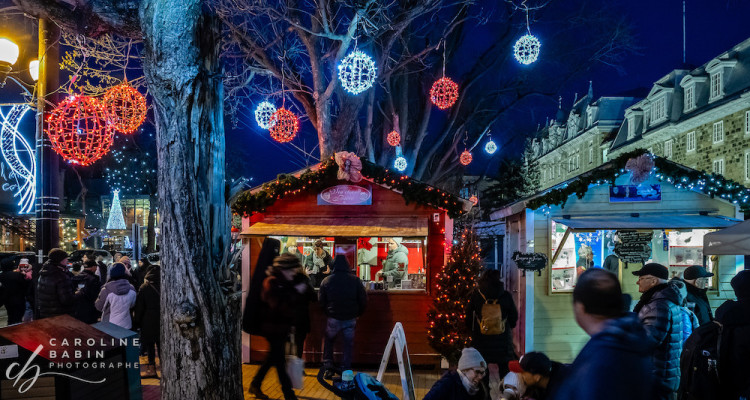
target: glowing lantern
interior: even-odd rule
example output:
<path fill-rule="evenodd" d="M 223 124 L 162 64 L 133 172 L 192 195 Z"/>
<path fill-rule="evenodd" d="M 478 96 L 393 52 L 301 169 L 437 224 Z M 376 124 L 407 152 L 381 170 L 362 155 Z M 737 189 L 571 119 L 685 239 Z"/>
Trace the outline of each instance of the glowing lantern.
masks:
<path fill-rule="evenodd" d="M 444 110 L 452 106 L 458 98 L 458 85 L 448 77 L 443 77 L 434 83 L 430 91 L 431 101 L 440 109 Z"/>
<path fill-rule="evenodd" d="M 108 120 L 114 129 L 125 134 L 134 133 L 145 120 L 147 111 L 146 100 L 144 96 L 134 88 L 125 83 L 109 88 L 103 98 L 102 105 L 108 116 Z"/>
<path fill-rule="evenodd" d="M 271 119 L 270 135 L 275 140 L 280 143 L 290 142 L 297 134 L 299 130 L 299 121 L 296 115 L 290 111 L 284 108 L 280 108 L 274 113 Z"/>
<path fill-rule="evenodd" d="M 99 159 L 108 152 L 113 142 L 114 132 L 112 125 L 108 124 L 107 114 L 101 104 L 95 98 L 79 95 L 73 95 L 62 101 L 48 117 L 46 132 L 50 140 L 53 150 L 69 162 L 86 166 L 91 164 Z"/>

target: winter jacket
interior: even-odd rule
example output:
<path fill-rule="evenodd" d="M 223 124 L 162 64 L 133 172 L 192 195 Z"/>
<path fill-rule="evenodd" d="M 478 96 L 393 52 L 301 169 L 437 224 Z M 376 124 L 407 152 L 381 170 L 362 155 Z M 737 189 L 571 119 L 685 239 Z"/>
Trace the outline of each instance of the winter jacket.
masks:
<path fill-rule="evenodd" d="M 73 316 L 83 322 L 88 324 L 92 324 L 97 322 L 101 315 L 100 311 L 96 309 L 95 304 L 101 290 L 101 283 L 98 276 L 94 273 L 84 269 L 81 273 L 73 278 L 74 287 L 78 289 L 75 294 L 76 302 L 75 311 Z"/>
<path fill-rule="evenodd" d="M 386 258 L 383 262 L 382 274 L 385 280 L 389 276 L 393 276 L 393 280 L 397 282 L 403 279 L 408 263 L 408 249 L 400 243 L 399 246 L 394 250 L 389 250 Z M 404 264 L 404 270 L 401 269 L 399 264 Z"/>
<path fill-rule="evenodd" d="M 367 303 L 367 296 L 362 283 L 360 279 L 349 270 L 344 267 L 349 264 L 342 264 L 340 268 L 335 269 L 331 275 L 322 281 L 319 291 L 319 301 L 325 313 L 328 317 L 340 320 L 350 320 L 358 317 L 363 314 Z"/>
<path fill-rule="evenodd" d="M 683 346 L 687 339 L 692 333 L 693 330 L 699 326 L 698 320 L 694 313 L 686 306 L 687 302 L 687 283 L 678 278 L 673 278 L 668 283 L 677 289 L 679 294 L 680 313 L 682 324 L 682 340 Z"/>
<path fill-rule="evenodd" d="M 508 361 L 516 359 L 511 330 L 516 326 L 518 318 L 518 312 L 512 297 L 510 293 L 504 290 L 502 283 L 498 282 L 481 282 L 471 295 L 465 320 L 472 335 L 472 345 L 480 352 L 487 363 L 495 363 L 499 365 L 501 376 L 506 372 Z M 489 301 L 497 299 L 502 311 L 502 317 L 505 321 L 505 332 L 498 335 L 485 335 L 481 333 L 479 323 L 482 318 L 482 308 L 485 303 L 482 293 Z"/>
<path fill-rule="evenodd" d="M 296 275 L 292 281 L 287 281 L 280 271 L 270 268 L 269 271 L 270 275 L 263 281 L 263 286 L 261 296 L 262 301 L 267 305 L 262 311 L 260 329 L 260 333 L 266 337 L 286 337 L 291 331 L 292 327 L 296 327 L 299 323 L 298 318 L 298 311 L 302 304 L 307 304 L 306 297 L 307 293 L 300 293 L 294 286 L 302 281 Z"/>
<path fill-rule="evenodd" d="M 140 337 L 142 342 L 149 341 L 158 343 L 160 338 L 160 266 L 151 266 L 145 276 L 145 280 L 137 294 L 136 299 L 133 316 L 133 327 L 140 329 Z"/>
<path fill-rule="evenodd" d="M 329 253 L 324 250 L 324 254 L 322 258 L 323 265 L 316 265 L 314 261 L 318 257 L 315 255 L 314 250 L 306 258 L 304 264 L 306 272 L 310 275 L 315 274 L 324 274 L 327 269 L 326 267 L 330 267 L 332 265 L 333 259 Z"/>
<path fill-rule="evenodd" d="M 701 289 L 691 284 L 686 282 L 688 307 L 691 308 L 697 317 L 700 325 L 703 325 L 713 320 L 713 316 L 710 304 L 706 295 L 707 289 Z"/>
<path fill-rule="evenodd" d="M 0 274 L 0 284 L 2 288 L 2 295 L 0 299 L 9 311 L 12 308 L 25 310 L 26 296 L 30 282 L 21 272 L 11 271 L 5 271 Z"/>
<path fill-rule="evenodd" d="M 43 266 L 39 274 L 37 288 L 35 296 L 37 313 L 39 318 L 44 318 L 67 314 L 73 315 L 75 301 L 73 285 L 71 280 L 72 276 L 67 270 L 67 268 L 47 262 Z"/>
<path fill-rule="evenodd" d="M 317 295 L 311 283 L 310 278 L 306 275 L 301 273 L 296 275 L 293 283 L 295 285 L 299 283 L 304 283 L 307 287 L 306 291 L 301 296 L 299 305 L 296 309 L 296 314 L 295 318 L 296 324 L 295 329 L 297 333 L 309 333 L 311 329 L 310 312 L 309 304 L 312 302 L 317 302 Z"/>
<path fill-rule="evenodd" d="M 655 344 L 647 335 L 637 316 L 633 313 L 627 313 L 625 316 L 607 321 L 602 331 L 593 335 L 567 370 L 565 377 L 553 391 L 550 398 L 556 400 L 597 400 L 601 399 L 620 400 L 647 399 L 651 396 L 653 380 L 651 372 L 652 368 L 651 352 Z"/>
<path fill-rule="evenodd" d="M 716 320 L 723 325 L 723 329 L 719 362 L 719 374 L 722 388 L 722 392 L 717 399 L 736 400 L 741 396 L 750 399 L 750 298 L 744 298 L 737 301 L 729 300 L 722 304 L 716 311 Z"/>
<path fill-rule="evenodd" d="M 266 238 L 264 241 L 255 264 L 250 281 L 248 292 L 245 301 L 242 320 L 242 330 L 247 333 L 255 335 L 261 335 L 261 318 L 267 311 L 268 305 L 261 300 L 261 296 L 263 288 L 263 283 L 267 276 L 266 272 L 269 266 L 272 265 L 274 258 L 279 255 L 280 241 L 272 238 Z"/>
<path fill-rule="evenodd" d="M 108 276 L 108 268 L 107 266 L 104 262 L 100 261 L 98 263 L 97 261 L 98 267 L 97 274 L 99 278 L 102 285 L 105 283 Z"/>
<path fill-rule="evenodd" d="M 95 303 L 96 309 L 102 312 L 102 322 L 109 322 L 127 329 L 132 329 L 132 321 L 130 311 L 135 306 L 136 294 L 135 290 L 128 280 L 123 278 L 107 282 L 102 288 L 98 298 Z"/>
<path fill-rule="evenodd" d="M 657 343 L 653 353 L 653 364 L 655 380 L 655 387 L 659 387 L 663 391 L 672 392 L 677 390 L 679 386 L 680 372 L 679 360 L 682 349 L 682 319 L 680 305 L 680 294 L 674 286 L 665 283 L 656 286 L 643 293 L 640 301 L 636 306 L 634 311 L 638 313 L 639 318 L 649 336 Z"/>
<path fill-rule="evenodd" d="M 480 382 L 480 390 L 474 395 L 469 395 L 461 380 L 459 373 L 454 370 L 449 370 L 437 381 L 433 385 L 430 390 L 422 400 L 490 400 L 489 391 L 484 385 L 484 382 Z"/>
<path fill-rule="evenodd" d="M 609 254 L 605 259 L 602 268 L 613 273 L 617 275 L 619 272 L 619 258 L 615 255 L 613 254 Z"/>

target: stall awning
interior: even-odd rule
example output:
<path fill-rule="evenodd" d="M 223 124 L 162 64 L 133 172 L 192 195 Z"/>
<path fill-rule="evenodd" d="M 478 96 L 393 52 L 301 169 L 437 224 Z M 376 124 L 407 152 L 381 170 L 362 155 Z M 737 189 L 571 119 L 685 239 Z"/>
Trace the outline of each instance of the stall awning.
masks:
<path fill-rule="evenodd" d="M 750 219 L 743 222 L 722 230 L 706 234 L 704 238 L 704 254 L 709 255 L 750 255 Z"/>
<path fill-rule="evenodd" d="M 310 236 L 315 237 L 328 236 L 368 237 L 379 236 L 383 237 L 394 236 L 408 237 L 423 236 L 428 236 L 428 222 L 426 218 L 406 218 L 402 217 L 394 218 L 343 218 L 339 217 L 333 218 L 319 217 L 315 218 L 275 217 L 269 217 L 243 230 L 241 234 L 245 236 L 266 236 L 270 235 L 287 236 Z"/>
<path fill-rule="evenodd" d="M 563 224 L 574 229 L 600 229 L 604 230 L 623 229 L 678 229 L 701 228 L 723 228 L 734 225 L 739 221 L 721 216 L 714 216 L 690 214 L 682 215 L 678 214 L 648 215 L 639 214 L 638 216 L 628 215 L 614 215 L 563 217 L 551 217 L 555 222 Z"/>

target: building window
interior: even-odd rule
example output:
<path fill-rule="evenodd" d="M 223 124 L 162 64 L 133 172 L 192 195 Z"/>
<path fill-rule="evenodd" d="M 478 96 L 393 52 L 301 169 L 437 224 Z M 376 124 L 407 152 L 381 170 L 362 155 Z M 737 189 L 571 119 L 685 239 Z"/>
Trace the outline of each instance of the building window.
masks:
<path fill-rule="evenodd" d="M 651 122 L 652 124 L 656 123 L 660 120 L 666 118 L 666 97 L 662 97 L 656 101 L 652 104 L 651 113 Z"/>
<path fill-rule="evenodd" d="M 572 172 L 574 168 L 574 159 L 572 158 L 570 158 L 568 164 L 568 172 Z"/>
<path fill-rule="evenodd" d="M 723 142 L 724 138 L 723 121 L 720 121 L 713 124 L 713 142 L 714 144 Z"/>
<path fill-rule="evenodd" d="M 687 133 L 686 140 L 686 150 L 687 152 L 691 152 L 696 150 L 696 133 L 697 132 L 694 131 Z"/>
<path fill-rule="evenodd" d="M 725 174 L 724 173 L 724 160 L 722 159 L 718 159 L 713 161 L 713 173 L 721 175 Z"/>
<path fill-rule="evenodd" d="M 710 97 L 712 100 L 717 98 L 721 96 L 723 91 L 722 88 L 722 83 L 723 77 L 721 72 L 717 72 L 711 75 L 710 90 Z"/>
<path fill-rule="evenodd" d="M 684 108 L 685 112 L 689 111 L 695 108 L 694 86 L 689 86 L 684 89 Z"/>
<path fill-rule="evenodd" d="M 627 139 L 629 140 L 635 137 L 635 122 L 634 118 L 629 118 L 627 121 L 628 126 L 627 129 Z"/>
<path fill-rule="evenodd" d="M 745 131 L 744 131 L 746 135 L 749 134 L 750 134 L 750 111 L 746 111 L 745 116 Z"/>
<path fill-rule="evenodd" d="M 591 127 L 593 124 L 593 110 L 589 109 L 587 113 L 587 117 L 588 125 L 586 126 Z"/>
<path fill-rule="evenodd" d="M 576 155 L 575 162 L 575 168 L 577 171 L 580 167 L 580 154 L 577 153 Z"/>
<path fill-rule="evenodd" d="M 750 180 L 750 152 L 746 153 L 745 154 L 745 180 Z"/>
<path fill-rule="evenodd" d="M 669 140 L 665 141 L 664 148 L 664 157 L 667 158 L 671 158 L 673 153 L 673 140 Z"/>
<path fill-rule="evenodd" d="M 588 160 L 589 164 L 592 164 L 594 160 L 594 150 L 593 145 L 590 145 L 589 150 L 588 156 Z"/>

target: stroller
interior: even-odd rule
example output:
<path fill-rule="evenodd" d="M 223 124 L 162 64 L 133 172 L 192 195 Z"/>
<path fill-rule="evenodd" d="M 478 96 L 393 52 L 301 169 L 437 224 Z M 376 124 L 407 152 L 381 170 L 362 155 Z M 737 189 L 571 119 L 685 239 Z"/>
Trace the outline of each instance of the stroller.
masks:
<path fill-rule="evenodd" d="M 337 377 L 330 383 L 324 379 L 325 368 L 321 368 L 317 376 L 318 382 L 325 388 L 344 400 L 400 400 L 396 396 L 389 391 L 383 384 L 368 374 L 364 373 L 357 373 L 351 382 L 344 382 L 341 378 Z"/>

